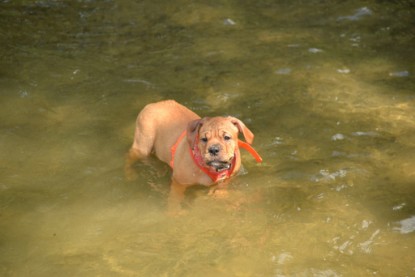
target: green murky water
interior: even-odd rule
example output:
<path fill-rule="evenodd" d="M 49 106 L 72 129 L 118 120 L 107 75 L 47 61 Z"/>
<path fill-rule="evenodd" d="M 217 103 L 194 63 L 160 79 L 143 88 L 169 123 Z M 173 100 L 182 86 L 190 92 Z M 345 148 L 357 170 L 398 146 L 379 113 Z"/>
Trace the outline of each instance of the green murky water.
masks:
<path fill-rule="evenodd" d="M 415 134 L 414 29 L 415 5 L 409 1 L 218 1 L 0 1 L 0 276 L 415 276 Z M 147 103 L 170 98 L 179 101 L 202 115 L 233 115 L 243 120 L 256 135 L 254 145 L 265 161 L 260 166 L 245 152 L 244 157 L 245 173 L 233 179 L 228 198 L 212 199 L 204 189 L 194 189 L 188 196 L 185 216 L 170 219 L 165 212 L 170 172 L 168 167 L 156 161 L 149 165 L 137 164 L 140 180 L 130 183 L 123 178 L 123 159 L 132 139 L 136 114 Z"/>

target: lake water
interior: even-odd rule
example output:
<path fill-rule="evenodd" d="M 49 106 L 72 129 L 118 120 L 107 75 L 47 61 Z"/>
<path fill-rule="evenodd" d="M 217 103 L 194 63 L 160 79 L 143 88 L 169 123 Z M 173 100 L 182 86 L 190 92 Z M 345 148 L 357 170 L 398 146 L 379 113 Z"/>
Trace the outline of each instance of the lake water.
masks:
<path fill-rule="evenodd" d="M 2 0 L 0 6 L 0 276 L 415 276 L 415 23 L 415 4 L 411 1 L 215 1 L 12 1 Z M 221 199 L 209 197 L 207 189 L 195 188 L 187 195 L 184 216 L 170 217 L 165 213 L 170 175 L 169 167 L 154 159 L 148 164 L 137 164 L 138 181 L 126 182 L 123 171 L 124 157 L 132 141 L 136 115 L 144 105 L 163 99 L 175 99 L 202 116 L 233 115 L 245 122 L 255 135 L 254 147 L 265 160 L 259 165 L 247 152 L 243 154 L 244 172 L 231 181 L 228 197 Z"/>

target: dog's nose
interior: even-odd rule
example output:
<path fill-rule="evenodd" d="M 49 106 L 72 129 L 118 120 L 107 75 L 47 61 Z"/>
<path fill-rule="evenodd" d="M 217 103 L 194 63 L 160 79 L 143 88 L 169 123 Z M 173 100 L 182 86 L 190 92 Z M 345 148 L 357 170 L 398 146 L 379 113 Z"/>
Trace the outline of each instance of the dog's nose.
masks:
<path fill-rule="evenodd" d="M 216 144 L 211 146 L 210 146 L 208 150 L 208 152 L 211 154 L 209 155 L 216 156 L 220 151 L 220 146 Z"/>

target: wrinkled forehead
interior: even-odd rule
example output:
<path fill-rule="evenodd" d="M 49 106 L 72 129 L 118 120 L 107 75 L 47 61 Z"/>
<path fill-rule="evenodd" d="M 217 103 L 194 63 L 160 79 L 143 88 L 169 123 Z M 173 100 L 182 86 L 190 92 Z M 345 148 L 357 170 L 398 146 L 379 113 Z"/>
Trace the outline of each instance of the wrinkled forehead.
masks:
<path fill-rule="evenodd" d="M 231 120 L 225 117 L 212 117 L 214 118 L 210 118 L 204 122 L 200 129 L 199 133 L 213 132 L 217 132 L 222 131 L 230 133 L 236 133 L 238 132 L 238 128 L 231 122 Z"/>

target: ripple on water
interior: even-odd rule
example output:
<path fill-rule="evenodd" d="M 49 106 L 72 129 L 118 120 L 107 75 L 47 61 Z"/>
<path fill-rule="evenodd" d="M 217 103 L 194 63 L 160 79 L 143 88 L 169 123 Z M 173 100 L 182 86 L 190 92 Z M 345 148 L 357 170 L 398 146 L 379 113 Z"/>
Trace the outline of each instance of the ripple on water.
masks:
<path fill-rule="evenodd" d="M 358 9 L 357 9 L 354 14 L 346 16 L 341 16 L 336 19 L 339 21 L 345 21 L 343 20 L 352 21 L 356 21 L 362 19 L 363 17 L 372 15 L 374 13 L 367 7 L 362 7 Z"/>
<path fill-rule="evenodd" d="M 407 234 L 411 233 L 415 231 L 415 216 L 412 216 L 412 217 L 404 219 L 395 223 L 399 226 L 394 227 L 393 230 L 398 232 L 402 234 Z"/>

